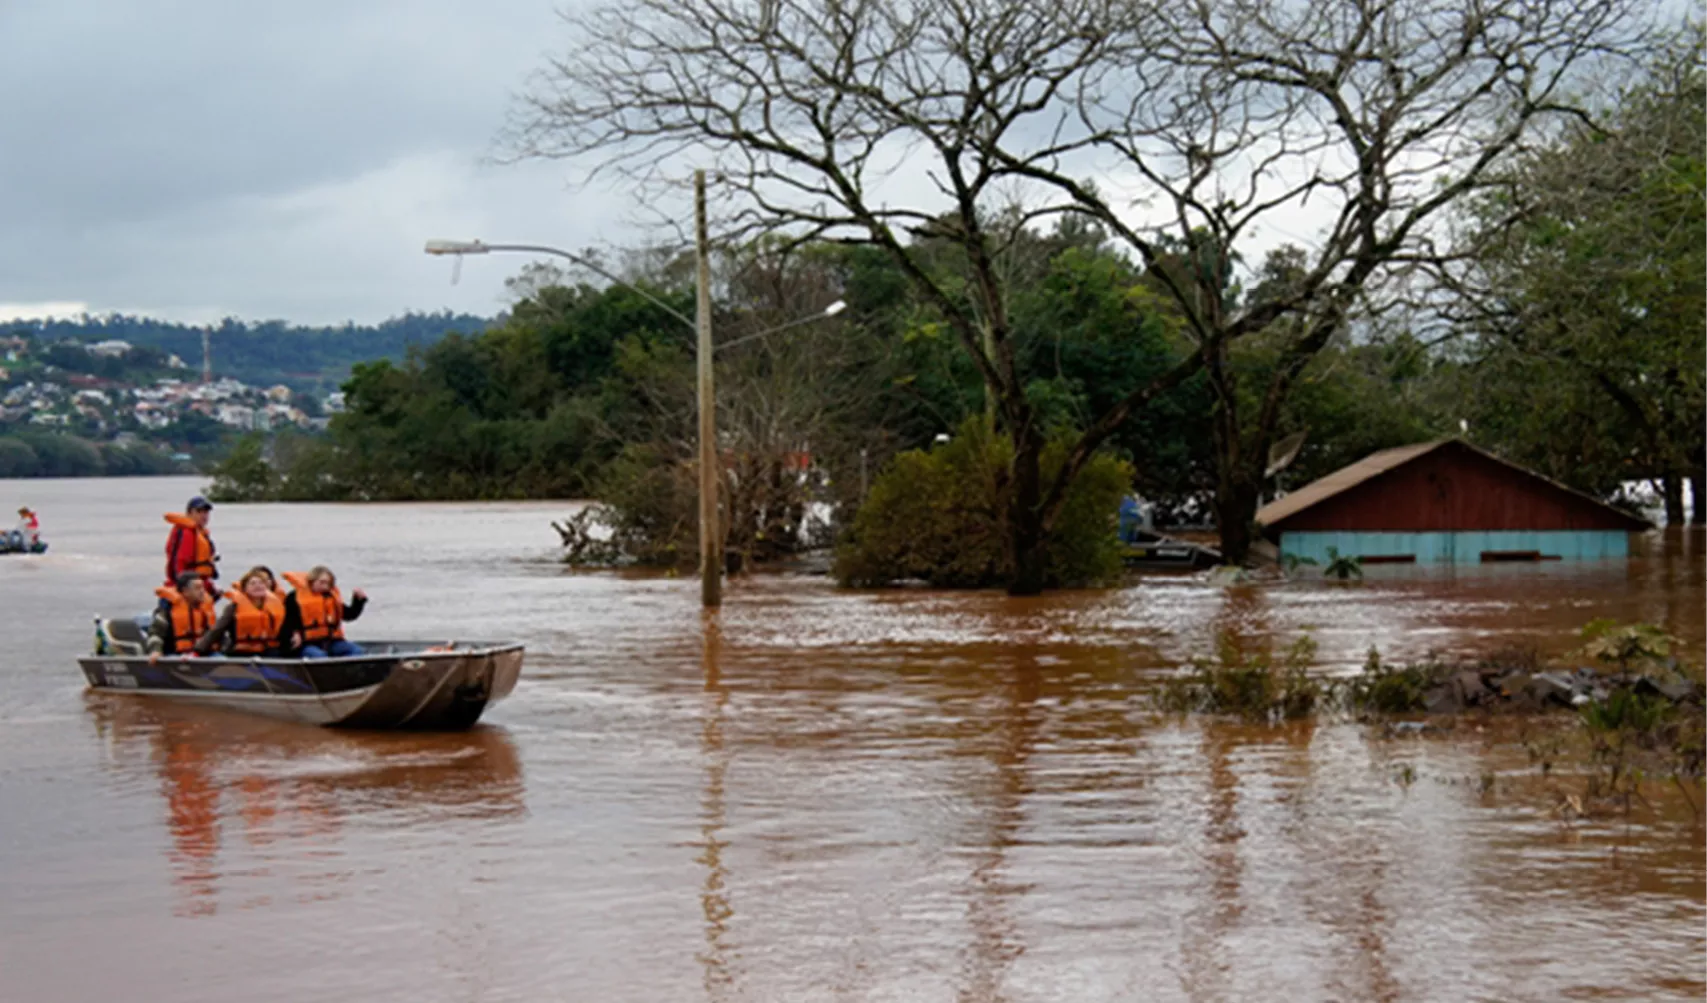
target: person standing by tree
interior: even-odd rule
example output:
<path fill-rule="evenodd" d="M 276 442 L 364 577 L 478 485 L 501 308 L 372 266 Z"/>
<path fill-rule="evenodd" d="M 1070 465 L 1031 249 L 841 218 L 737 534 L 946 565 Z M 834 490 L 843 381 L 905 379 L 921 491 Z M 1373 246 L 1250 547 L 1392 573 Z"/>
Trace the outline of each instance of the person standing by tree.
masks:
<path fill-rule="evenodd" d="M 191 498 L 186 506 L 186 514 L 168 513 L 163 517 L 172 527 L 165 546 L 166 560 L 166 581 L 171 584 L 177 583 L 180 575 L 190 571 L 201 578 L 208 593 L 214 594 L 213 584 L 218 576 L 216 564 L 218 556 L 207 528 L 212 506 L 205 497 L 198 495 Z"/>

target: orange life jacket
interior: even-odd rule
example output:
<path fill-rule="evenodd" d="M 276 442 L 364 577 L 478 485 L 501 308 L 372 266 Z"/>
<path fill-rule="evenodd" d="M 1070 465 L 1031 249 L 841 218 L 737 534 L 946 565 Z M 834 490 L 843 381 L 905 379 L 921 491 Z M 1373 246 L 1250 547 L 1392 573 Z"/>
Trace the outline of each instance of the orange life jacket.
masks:
<path fill-rule="evenodd" d="M 293 586 L 301 616 L 303 641 L 305 645 L 318 644 L 327 640 L 343 638 L 342 623 L 344 604 L 339 590 L 334 588 L 324 595 L 314 592 L 311 587 L 306 574 L 301 572 L 285 572 L 283 578 Z"/>
<path fill-rule="evenodd" d="M 179 555 L 174 552 L 174 545 L 181 536 L 174 530 L 169 536 L 166 546 L 168 583 L 176 582 L 178 574 L 188 571 L 205 579 L 216 579 L 215 549 L 210 536 L 205 529 L 189 516 L 177 513 L 166 513 L 163 518 L 173 526 L 187 530 L 191 535 L 193 550 L 184 564 L 177 564 Z"/>
<path fill-rule="evenodd" d="M 215 618 L 213 602 L 204 596 L 201 602 L 193 605 L 176 589 L 164 586 L 156 589 L 155 594 L 169 603 L 173 634 L 172 639 L 172 649 L 166 654 L 180 654 L 191 649 L 195 643 L 213 624 Z"/>
<path fill-rule="evenodd" d="M 261 606 L 257 607 L 249 597 L 235 588 L 224 594 L 235 608 L 232 654 L 258 654 L 277 646 L 285 615 L 283 603 L 276 593 L 269 594 Z"/>

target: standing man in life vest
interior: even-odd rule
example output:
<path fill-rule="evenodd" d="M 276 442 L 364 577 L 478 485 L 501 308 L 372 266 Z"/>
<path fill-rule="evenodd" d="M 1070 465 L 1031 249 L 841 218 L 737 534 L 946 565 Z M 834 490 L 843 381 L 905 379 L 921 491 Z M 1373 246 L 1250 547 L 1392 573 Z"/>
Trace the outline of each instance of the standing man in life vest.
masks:
<path fill-rule="evenodd" d="M 204 587 L 210 596 L 214 594 L 214 582 L 218 576 L 216 564 L 218 557 L 207 528 L 212 506 L 205 497 L 198 495 L 189 499 L 185 514 L 168 513 L 163 517 L 172 527 L 166 543 L 166 580 L 168 584 L 176 583 L 180 574 L 191 572 L 203 580 Z"/>
<path fill-rule="evenodd" d="M 316 566 L 307 573 L 287 572 L 283 576 L 294 588 L 285 601 L 286 617 L 284 632 L 285 637 L 301 636 L 301 658 L 349 657 L 363 654 L 361 647 L 343 638 L 343 622 L 357 619 L 365 608 L 367 597 L 362 589 L 353 590 L 351 603 L 345 606 L 333 572 L 325 566 Z"/>

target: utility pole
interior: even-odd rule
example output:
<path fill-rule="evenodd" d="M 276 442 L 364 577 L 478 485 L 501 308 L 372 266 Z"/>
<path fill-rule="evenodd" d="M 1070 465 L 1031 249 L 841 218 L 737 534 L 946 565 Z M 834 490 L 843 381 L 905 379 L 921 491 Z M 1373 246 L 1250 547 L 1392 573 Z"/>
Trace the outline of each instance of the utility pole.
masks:
<path fill-rule="evenodd" d="M 717 608 L 721 605 L 722 545 L 718 513 L 718 462 L 716 436 L 709 254 L 704 170 L 696 170 L 694 179 L 697 258 L 697 351 L 699 442 L 699 522 L 702 605 L 706 608 Z"/>

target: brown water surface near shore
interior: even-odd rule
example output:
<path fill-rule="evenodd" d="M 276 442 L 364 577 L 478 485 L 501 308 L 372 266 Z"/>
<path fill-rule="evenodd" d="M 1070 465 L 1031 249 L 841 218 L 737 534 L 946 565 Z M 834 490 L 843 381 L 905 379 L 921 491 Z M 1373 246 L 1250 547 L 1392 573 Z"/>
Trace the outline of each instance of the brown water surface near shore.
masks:
<path fill-rule="evenodd" d="M 0 598 L 8 615 L 0 684 L 0 1001 L 937 1000 L 1079 1001 L 1700 999 L 1707 990 L 1707 872 L 1702 826 L 1662 784 L 1632 817 L 1564 825 L 1550 812 L 1567 780 L 1537 776 L 1519 740 L 1526 723 L 1464 721 L 1444 737 L 1398 739 L 1340 720 L 1275 728 L 1151 714 L 1145 691 L 1224 631 L 1252 646 L 1314 636 L 1325 672 L 1352 672 L 1373 643 L 1390 659 L 1527 647 L 1562 656 L 1585 621 L 1602 615 L 1664 624 L 1703 657 L 1704 551 L 1701 533 L 1649 536 L 1629 562 L 1459 569 L 1375 568 L 1366 583 L 1216 587 L 1198 578 L 1156 577 L 1125 588 L 1017 600 L 992 594 L 842 592 L 816 577 L 770 576 L 733 583 L 721 614 L 702 616 L 691 580 L 567 572 L 553 561 L 554 503 L 218 507 L 213 521 L 227 579 L 256 562 L 282 570 L 326 561 L 374 598 L 354 637 L 516 638 L 529 646 L 522 685 L 468 734 L 368 734 L 318 730 L 154 700 L 86 694 L 73 658 L 90 644 L 92 612 L 143 611 L 161 574 L 162 512 L 180 507 L 194 480 L 0 482 L 42 515 L 48 555 L 0 558 Z"/>

